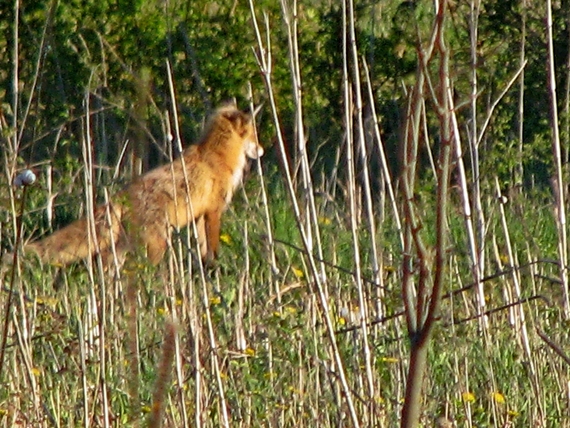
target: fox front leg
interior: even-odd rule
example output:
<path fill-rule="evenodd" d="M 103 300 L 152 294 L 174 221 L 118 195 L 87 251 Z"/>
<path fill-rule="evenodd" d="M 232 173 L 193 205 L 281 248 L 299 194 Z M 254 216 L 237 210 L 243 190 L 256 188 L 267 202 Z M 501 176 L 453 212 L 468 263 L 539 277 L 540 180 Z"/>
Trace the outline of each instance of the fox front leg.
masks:
<path fill-rule="evenodd" d="M 195 220 L 196 226 L 196 231 L 199 250 L 201 259 L 205 261 L 207 256 L 208 248 L 205 225 L 205 221 L 204 216 L 201 216 Z"/>
<path fill-rule="evenodd" d="M 210 263 L 216 258 L 218 254 L 221 217 L 222 211 L 213 211 L 205 214 L 204 218 L 205 224 L 206 245 L 207 247 L 206 256 L 204 260 L 206 263 Z"/>

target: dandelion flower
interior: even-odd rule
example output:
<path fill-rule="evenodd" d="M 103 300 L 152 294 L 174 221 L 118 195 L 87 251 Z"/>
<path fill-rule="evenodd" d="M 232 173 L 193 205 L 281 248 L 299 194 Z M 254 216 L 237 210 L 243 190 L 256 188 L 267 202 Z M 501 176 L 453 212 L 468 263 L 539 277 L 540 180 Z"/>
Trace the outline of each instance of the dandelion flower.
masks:
<path fill-rule="evenodd" d="M 292 271 L 295 276 L 299 279 L 302 279 L 304 277 L 304 273 L 301 269 L 294 267 L 292 267 Z"/>
<path fill-rule="evenodd" d="M 492 395 L 493 400 L 498 404 L 504 404 L 506 400 L 505 399 L 504 395 L 499 392 L 496 392 L 492 393 Z"/>
<path fill-rule="evenodd" d="M 232 240 L 230 235 L 226 233 L 224 233 L 220 235 L 220 241 L 221 241 L 226 244 L 231 244 Z"/>

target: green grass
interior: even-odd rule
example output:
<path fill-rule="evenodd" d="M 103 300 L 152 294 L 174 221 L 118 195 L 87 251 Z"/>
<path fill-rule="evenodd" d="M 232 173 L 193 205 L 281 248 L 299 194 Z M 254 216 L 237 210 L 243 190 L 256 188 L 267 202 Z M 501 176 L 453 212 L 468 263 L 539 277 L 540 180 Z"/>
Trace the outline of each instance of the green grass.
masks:
<path fill-rule="evenodd" d="M 197 418 L 203 426 L 220 426 L 223 420 L 222 403 L 216 369 L 217 364 L 230 426 L 337 426 L 343 418 L 350 425 L 324 324 L 322 309 L 314 293 L 311 275 L 301 251 L 280 242 L 273 244 L 278 272 L 272 272 L 267 226 L 258 178 L 253 173 L 244 193 L 239 192 L 223 220 L 223 241 L 218 269 L 203 284 L 188 255 L 185 231 L 173 239 L 173 250 L 156 269 L 136 260 L 125 268 L 121 281 L 103 276 L 94 268 L 92 276 L 84 263 L 64 269 L 39 265 L 34 259 L 21 259 L 21 275 L 17 275 L 0 395 L 0 426 L 82 426 L 85 419 L 100 427 L 107 410 L 110 426 L 143 426 L 148 420 L 168 322 L 175 322 L 177 338 L 174 363 L 165 400 L 164 426 L 195 426 Z M 533 426 L 538 419 L 549 421 L 549 426 L 564 426 L 569 368 L 537 335 L 538 327 L 569 354 L 568 325 L 561 314 L 560 287 L 554 280 L 558 267 L 545 261 L 556 258 L 556 230 L 549 201 L 537 193 L 510 201 L 507 210 L 510 237 L 520 266 L 534 259 L 537 263 L 518 271 L 522 297 L 544 296 L 513 308 L 514 322 L 508 308 L 488 316 L 488 327 L 483 331 L 478 320 L 460 322 L 477 314 L 476 294 L 473 288 L 444 301 L 441 317 L 431 346 L 428 373 L 424 383 L 423 426 L 433 426 L 437 416 L 445 415 L 459 426 L 500 427 L 511 421 L 516 426 Z M 329 265 L 325 287 L 339 349 L 358 415 L 364 426 L 397 426 L 402 404 L 409 346 L 403 316 L 370 326 L 368 339 L 372 354 L 373 396 L 368 390 L 361 330 L 342 331 L 358 324 L 358 295 L 353 276 Z M 378 227 L 377 236 L 383 262 L 382 287 L 364 282 L 369 321 L 401 311 L 400 284 L 401 249 L 388 206 L 386 218 Z M 353 246 L 344 201 L 326 204 L 319 216 L 324 258 L 331 263 L 353 271 Z M 464 226 L 459 206 L 452 206 L 450 217 L 451 238 L 446 293 L 472 282 Z M 287 195 L 278 175 L 267 177 L 270 218 L 274 239 L 302 247 Z M 505 240 L 494 199 L 485 208 L 489 227 L 485 243 L 486 275 L 497 273 L 502 265 L 509 266 L 504 250 Z M 45 230 L 42 208 L 46 200 L 40 184 L 32 188 L 24 216 L 25 236 Z M 488 310 L 506 304 L 505 295 L 513 292 L 513 275 L 508 273 L 484 283 Z M 369 236 L 363 221 L 360 232 L 363 276 L 370 276 Z M 433 203 L 427 195 L 422 200 L 428 237 Z M 524 311 L 530 354 L 522 346 L 520 309 Z M 3 239 L 7 246 L 12 244 L 11 222 L 3 225 Z M 0 305 L 5 308 L 9 275 L 5 276 Z M 74 216 L 79 214 L 80 191 L 64 198 L 76 200 Z M 136 318 L 136 335 L 132 335 L 132 313 Z M 211 321 L 213 337 L 208 332 L 208 316 Z M 133 287 L 135 298 L 129 296 L 129 287 Z M 77 189 L 69 180 L 66 188 Z"/>

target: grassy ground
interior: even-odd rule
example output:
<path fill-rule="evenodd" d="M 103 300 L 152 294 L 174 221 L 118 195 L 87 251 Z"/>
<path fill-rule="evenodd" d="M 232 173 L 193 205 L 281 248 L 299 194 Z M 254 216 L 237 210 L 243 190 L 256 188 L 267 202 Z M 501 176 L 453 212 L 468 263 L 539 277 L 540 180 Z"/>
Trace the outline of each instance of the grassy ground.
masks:
<path fill-rule="evenodd" d="M 317 196 L 322 253 L 326 262 L 324 288 L 330 313 L 324 314 L 314 291 L 314 282 L 301 251 L 297 228 L 286 193 L 277 174 L 265 174 L 265 194 L 255 173 L 224 217 L 221 255 L 218 268 L 202 277 L 190 255 L 186 231 L 175 236 L 168 257 L 155 269 L 136 259 L 129 261 L 118 279 L 107 276 L 95 264 L 84 263 L 64 269 L 40 265 L 34 260 L 22 258 L 16 277 L 0 393 L 0 426 L 116 426 L 153 426 L 162 417 L 164 426 L 266 426 L 329 427 L 352 426 L 339 381 L 339 371 L 325 327 L 326 315 L 333 321 L 338 349 L 358 416 L 364 426 L 397 426 L 403 398 L 408 350 L 400 293 L 401 247 L 389 207 L 379 208 L 376 236 L 382 264 L 380 281 L 372 281 L 369 234 L 363 222 L 359 230 L 371 364 L 370 373 L 366 369 L 358 294 L 354 276 L 354 249 L 344 199 Z M 442 416 L 464 427 L 543 426 L 568 426 L 569 366 L 539 335 L 539 331 L 559 347 L 559 351 L 570 354 L 568 323 L 563 318 L 560 286 L 556 279 L 556 230 L 550 200 L 539 192 L 515 196 L 504 205 L 507 229 L 502 226 L 499 202 L 490 197 L 484 207 L 488 227 L 484 246 L 486 259 L 485 310 L 499 309 L 482 320 L 477 315 L 476 293 L 473 288 L 461 208 L 454 205 L 450 213 L 451 243 L 446 277 L 447 293 L 467 287 L 446 297 L 430 353 L 428 375 L 424 383 L 423 426 L 435 426 Z M 39 176 L 39 183 L 30 188 L 23 218 L 25 237 L 45 232 L 45 177 Z M 81 179 L 71 175 L 61 178 L 58 218 L 78 216 L 83 199 Z M 1 210 L 5 246 L 13 245 L 13 211 L 6 202 Z M 428 192 L 420 197 L 420 208 L 426 215 L 428 229 L 434 199 Z M 10 274 L 5 274 L 0 302 L 5 321 Z M 508 233 L 515 260 L 510 260 L 506 246 Z M 2 190 L 2 201 L 9 201 L 9 192 Z M 526 298 L 521 305 L 501 307 Z M 4 177 L 1 189 L 8 188 Z"/>

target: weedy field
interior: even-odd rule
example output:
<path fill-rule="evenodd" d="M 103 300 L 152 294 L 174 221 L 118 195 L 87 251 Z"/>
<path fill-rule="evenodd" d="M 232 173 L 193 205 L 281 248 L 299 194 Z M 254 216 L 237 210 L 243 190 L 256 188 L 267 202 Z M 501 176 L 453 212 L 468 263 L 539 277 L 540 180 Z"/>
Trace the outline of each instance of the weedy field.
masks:
<path fill-rule="evenodd" d="M 11 313 L 3 312 L 2 322 L 8 324 L 0 398 L 1 426 L 152 426 L 152 418 L 163 418 L 163 426 L 352 426 L 339 378 L 343 371 L 357 415 L 363 426 L 396 426 L 404 397 L 410 343 L 402 311 L 402 251 L 396 225 L 388 207 L 379 206 L 375 233 L 380 264 L 377 275 L 371 268 L 370 236 L 360 224 L 356 244 L 359 248 L 363 299 L 359 299 L 354 260 L 355 247 L 343 195 L 328 195 L 325 189 L 315 192 L 321 259 L 316 261 L 327 312 L 323 312 L 313 278 L 306 262 L 288 197 L 274 165 L 263 165 L 261 176 L 255 169 L 223 221 L 221 256 L 216 271 L 200 273 L 185 231 L 174 238 L 166 260 L 154 269 L 142 259 L 129 261 L 119 275 L 104 274 L 95 260 L 67 268 L 40 265 L 32 259 L 20 257 L 12 285 L 10 271 L 4 275 L 1 305 L 6 308 L 10 288 L 14 290 Z M 484 255 L 488 265 L 483 282 L 484 308 L 479 305 L 465 249 L 465 230 L 458 206 L 452 206 L 449 217 L 451 236 L 445 273 L 445 295 L 429 352 L 429 365 L 422 393 L 422 425 L 433 426 L 443 417 L 462 426 L 532 426 L 539 419 L 549 426 L 565 426 L 568 412 L 568 363 L 560 354 L 568 355 L 568 325 L 564 318 L 561 286 L 556 278 L 556 231 L 551 200 L 538 190 L 503 201 L 489 196 L 484 207 L 487 225 Z M 46 177 L 40 173 L 36 185 L 14 191 L 11 203 L 15 211 L 3 210 L 3 239 L 12 240 L 15 219 L 22 219 L 24 239 L 45 231 Z M 84 209 L 84 185 L 74 168 L 52 185 L 75 204 L 59 208 L 76 218 Z M 418 196 L 427 228 L 434 211 L 434 197 L 428 191 Z M 333 326 L 335 346 L 331 343 L 326 324 Z M 368 334 L 363 337 L 363 320 Z M 10 186 L 3 178 L 3 190 Z"/>

